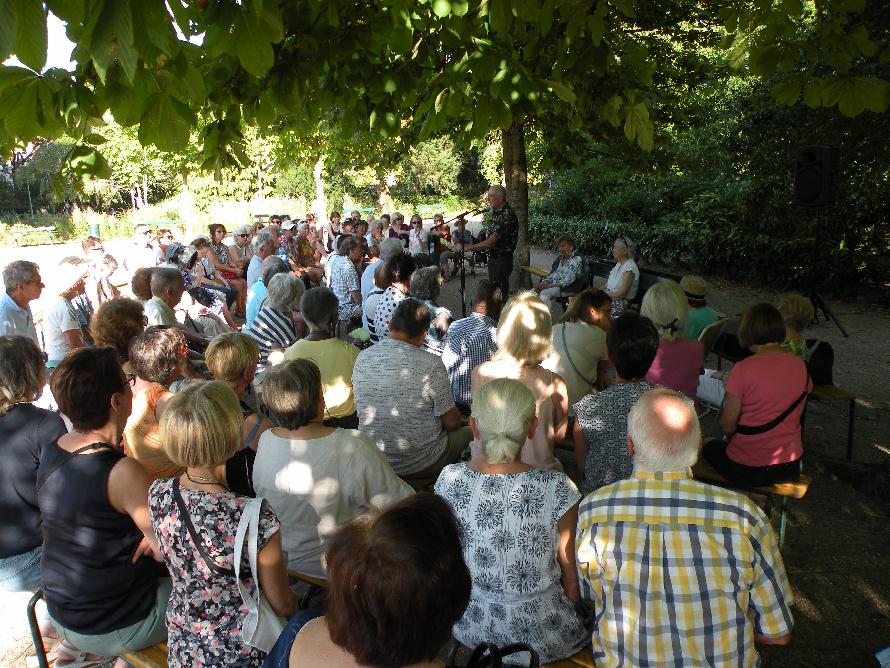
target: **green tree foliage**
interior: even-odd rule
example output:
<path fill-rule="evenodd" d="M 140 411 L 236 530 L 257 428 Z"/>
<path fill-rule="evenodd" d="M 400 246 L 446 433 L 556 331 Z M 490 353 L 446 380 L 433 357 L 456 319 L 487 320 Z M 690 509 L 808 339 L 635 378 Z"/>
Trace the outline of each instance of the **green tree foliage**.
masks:
<path fill-rule="evenodd" d="M 411 150 L 402 165 L 402 180 L 410 186 L 416 195 L 433 196 L 450 196 L 456 191 L 457 179 L 461 166 L 461 161 L 450 138 L 442 136 L 418 144 L 416 148 Z"/>

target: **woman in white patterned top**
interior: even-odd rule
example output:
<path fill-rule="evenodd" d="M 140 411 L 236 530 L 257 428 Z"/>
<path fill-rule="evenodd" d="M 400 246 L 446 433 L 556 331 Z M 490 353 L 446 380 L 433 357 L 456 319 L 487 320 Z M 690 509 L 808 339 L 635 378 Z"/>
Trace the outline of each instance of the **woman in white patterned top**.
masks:
<path fill-rule="evenodd" d="M 464 557 L 473 578 L 471 601 L 453 631 L 455 638 L 469 647 L 486 641 L 502 645 L 514 642 L 527 642 L 538 652 L 542 663 L 563 659 L 579 652 L 590 638 L 573 605 L 580 597 L 575 558 L 574 539 L 580 495 L 574 484 L 562 472 L 534 469 L 517 458 L 525 440 L 536 430 L 535 401 L 531 393 L 519 380 L 499 379 L 484 385 L 474 396 L 470 425 L 476 440 L 471 461 L 445 467 L 435 485 L 435 491 L 452 506 L 461 529 Z"/>
<path fill-rule="evenodd" d="M 560 297 L 562 290 L 576 283 L 583 275 L 583 261 L 581 256 L 574 254 L 575 242 L 573 238 L 565 235 L 558 239 L 557 244 L 558 259 L 554 262 L 551 273 L 538 284 L 534 289 L 550 310 L 552 319 L 555 323 L 559 314 L 556 308 L 556 299 Z"/>
<path fill-rule="evenodd" d="M 414 257 L 404 254 L 398 254 L 385 264 L 385 281 L 387 285 L 377 305 L 374 317 L 374 328 L 372 338 L 374 343 L 389 336 L 391 321 L 396 308 L 400 302 L 407 298 L 409 290 L 411 278 L 416 266 Z"/>

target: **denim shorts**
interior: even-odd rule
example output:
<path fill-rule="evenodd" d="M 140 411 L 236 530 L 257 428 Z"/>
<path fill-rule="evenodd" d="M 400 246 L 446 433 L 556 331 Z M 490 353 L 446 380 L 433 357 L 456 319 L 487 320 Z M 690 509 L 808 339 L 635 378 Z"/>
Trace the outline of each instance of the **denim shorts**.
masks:
<path fill-rule="evenodd" d="M 42 586 L 40 565 L 42 550 L 42 545 L 28 552 L 0 559 L 0 590 L 10 592 L 21 592 L 34 590 Z"/>

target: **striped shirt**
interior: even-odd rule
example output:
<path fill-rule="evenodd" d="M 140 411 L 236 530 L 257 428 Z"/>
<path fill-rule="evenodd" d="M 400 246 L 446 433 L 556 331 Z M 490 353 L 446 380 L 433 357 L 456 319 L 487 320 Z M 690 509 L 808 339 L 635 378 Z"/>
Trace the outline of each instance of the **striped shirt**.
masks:
<path fill-rule="evenodd" d="M 257 374 L 263 373 L 267 365 L 269 354 L 276 349 L 285 350 L 299 338 L 292 319 L 276 309 L 266 305 L 261 308 L 254 319 L 253 324 L 243 332 L 256 339 L 260 352 L 260 358 L 257 367 Z"/>
<path fill-rule="evenodd" d="M 581 505 L 576 540 L 582 597 L 594 607 L 596 620 L 592 644 L 597 668 L 624 666 L 757 666 L 761 664 L 754 644 L 754 634 L 776 639 L 790 633 L 794 622 L 789 607 L 794 601 L 772 529 L 764 513 L 744 495 L 695 481 L 688 471 L 653 474 L 636 472 L 632 478 L 604 487 L 585 498 Z"/>

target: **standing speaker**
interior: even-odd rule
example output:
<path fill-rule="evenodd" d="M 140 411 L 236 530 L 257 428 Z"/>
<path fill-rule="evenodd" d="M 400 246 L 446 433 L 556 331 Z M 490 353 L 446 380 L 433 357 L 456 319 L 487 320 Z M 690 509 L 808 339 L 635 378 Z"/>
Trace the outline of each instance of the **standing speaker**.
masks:
<path fill-rule="evenodd" d="M 812 207 L 827 206 L 834 202 L 835 191 L 838 167 L 838 151 L 834 147 L 822 145 L 813 145 L 798 148 L 794 167 L 795 179 L 794 191 L 796 205 Z"/>

